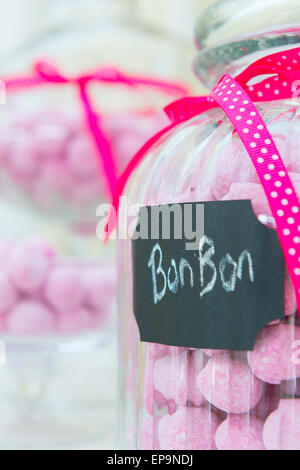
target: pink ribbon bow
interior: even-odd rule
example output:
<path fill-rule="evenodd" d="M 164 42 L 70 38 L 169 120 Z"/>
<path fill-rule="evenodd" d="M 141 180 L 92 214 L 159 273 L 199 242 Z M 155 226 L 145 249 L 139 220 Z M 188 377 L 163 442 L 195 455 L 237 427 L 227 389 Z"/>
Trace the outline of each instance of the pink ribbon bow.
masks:
<path fill-rule="evenodd" d="M 87 92 L 87 88 L 91 81 L 95 81 L 104 83 L 124 85 L 130 87 L 147 86 L 159 89 L 162 92 L 175 95 L 188 93 L 186 88 L 181 85 L 152 78 L 132 76 L 125 74 L 114 68 L 102 68 L 92 73 L 73 77 L 68 77 L 61 74 L 53 65 L 46 62 L 37 62 L 34 66 L 32 75 L 25 77 L 10 78 L 4 81 L 7 92 L 14 91 L 29 87 L 33 87 L 48 84 L 58 85 L 73 84 L 78 88 L 80 98 L 86 118 L 86 123 L 95 143 L 99 157 L 100 173 L 105 175 L 104 182 L 108 198 L 111 199 L 116 190 L 118 177 L 116 167 L 116 162 L 108 139 L 99 123 L 100 115 L 94 110 Z"/>
<path fill-rule="evenodd" d="M 254 165 L 268 200 L 274 218 L 279 239 L 282 247 L 286 262 L 295 290 L 299 314 L 300 314 L 300 209 L 298 196 L 295 190 L 276 146 L 254 102 L 270 101 L 294 98 L 298 95 L 297 88 L 300 84 L 300 47 L 270 55 L 256 61 L 234 79 L 226 74 L 208 96 L 183 98 L 167 106 L 165 110 L 171 121 L 170 125 L 151 138 L 135 155 L 119 179 L 113 202 L 114 214 L 112 210 L 108 220 L 107 231 L 107 237 L 114 227 L 115 219 L 115 214 L 118 209 L 119 199 L 132 172 L 142 160 L 146 154 L 159 139 L 175 127 L 191 118 L 211 109 L 220 107 L 231 121 L 234 128 L 240 137 Z"/>

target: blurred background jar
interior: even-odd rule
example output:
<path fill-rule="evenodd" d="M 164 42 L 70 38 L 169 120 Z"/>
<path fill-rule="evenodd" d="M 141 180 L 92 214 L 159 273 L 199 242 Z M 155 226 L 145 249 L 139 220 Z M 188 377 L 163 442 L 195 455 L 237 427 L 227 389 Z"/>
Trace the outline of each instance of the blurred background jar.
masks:
<path fill-rule="evenodd" d="M 123 73 L 185 84 L 187 65 L 182 41 L 143 27 L 134 17 L 134 3 L 129 0 L 71 1 L 59 0 L 48 4 L 47 17 L 51 21 L 26 46 L 15 48 L 2 57 L 0 68 L 1 78 L 18 81 L 18 86 L 7 87 L 4 106 L 0 110 L 0 183 L 1 209 L 6 218 L 1 230 L 0 251 L 0 291 L 3 302 L 0 306 L 0 328 L 6 351 L 6 367 L 1 368 L 1 401 L 0 448 L 36 448 L 78 446 L 107 433 L 114 419 L 110 406 L 115 404 L 114 308 L 115 294 L 114 243 L 104 245 L 96 236 L 96 207 L 108 201 L 104 178 L 98 162 L 102 160 L 87 124 L 77 86 L 72 83 L 27 83 L 37 61 L 47 62 L 61 75 L 69 77 L 90 73 L 102 67 L 119 70 Z M 88 89 L 88 97 L 99 118 L 98 122 L 111 146 L 120 173 L 134 153 L 148 137 L 166 123 L 160 107 L 174 98 L 173 94 L 152 86 L 135 87 L 92 82 Z"/>
<path fill-rule="evenodd" d="M 25 81 L 7 87 L 5 114 L 1 118 L 2 148 L 2 175 L 1 182 L 2 194 L 15 202 L 24 202 L 65 221 L 70 220 L 74 223 L 86 222 L 94 218 L 96 206 L 105 198 L 105 181 L 99 177 L 98 170 L 103 171 L 102 163 L 103 155 L 97 155 L 93 136 L 87 135 L 87 123 L 77 84 L 56 82 L 46 77 L 43 83 L 33 86 Z M 42 61 L 54 66 L 58 73 L 68 79 L 92 73 L 100 69 L 109 76 L 119 72 L 135 76 L 179 82 L 184 80 L 184 71 L 188 69 L 182 42 L 151 30 L 143 29 L 134 18 L 134 3 L 130 0 L 72 1 L 61 0 L 50 3 L 50 16 L 56 27 L 50 25 L 47 34 L 39 37 L 16 54 L 10 53 L 8 59 L 2 62 L 2 78 L 8 77 L 8 83 L 19 77 L 36 77 L 36 63 Z M 110 145 L 115 158 L 115 171 L 119 175 L 130 158 L 146 139 L 166 122 L 160 108 L 175 95 L 152 85 L 138 86 L 95 79 L 89 83 L 86 90 L 92 107 L 99 114 L 98 123 Z M 29 147 L 27 152 L 20 156 L 20 148 Z"/>

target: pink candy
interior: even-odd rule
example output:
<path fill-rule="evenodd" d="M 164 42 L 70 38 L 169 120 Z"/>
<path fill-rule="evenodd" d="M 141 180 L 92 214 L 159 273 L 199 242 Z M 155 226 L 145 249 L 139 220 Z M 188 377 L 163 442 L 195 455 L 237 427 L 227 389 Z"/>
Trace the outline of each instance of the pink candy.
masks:
<path fill-rule="evenodd" d="M 74 176 L 80 178 L 84 178 L 93 177 L 97 172 L 99 168 L 98 166 L 98 162 L 95 150 L 91 143 L 89 136 L 83 134 L 76 137 L 71 141 L 68 147 L 67 159 L 67 163 L 70 169 Z"/>
<path fill-rule="evenodd" d="M 115 285 L 114 272 L 109 265 L 102 268 L 75 261 L 61 262 L 52 246 L 42 238 L 33 238 L 20 245 L 4 242 L 0 246 L 0 317 L 1 321 L 0 331 L 17 335 L 39 335 L 56 332 L 64 334 L 73 334 L 89 330 L 104 328 L 111 316 Z"/>
<path fill-rule="evenodd" d="M 37 301 L 22 301 L 10 313 L 6 322 L 8 332 L 17 335 L 34 335 L 51 333 L 54 328 L 54 318 L 50 310 L 43 304 Z"/>
<path fill-rule="evenodd" d="M 45 296 L 47 300 L 53 307 L 59 311 L 71 312 L 78 307 L 83 299 L 84 294 L 83 287 L 79 271 L 70 267 L 59 267 L 51 270 L 47 279 L 45 289 Z"/>
<path fill-rule="evenodd" d="M 255 416 L 247 415 L 229 415 L 227 419 L 221 423 L 216 433 L 216 445 L 219 450 L 265 450 L 263 442 L 263 428 L 264 422 Z"/>
<path fill-rule="evenodd" d="M 300 399 L 285 399 L 280 401 L 279 408 L 269 416 L 265 423 L 263 431 L 263 437 L 265 448 L 268 450 L 300 450 Z"/>
<path fill-rule="evenodd" d="M 113 272 L 108 269 L 103 270 L 103 271 L 96 268 L 90 268 L 85 271 L 85 274 L 82 280 L 83 284 L 83 288 L 85 300 L 88 306 L 95 310 L 100 309 L 106 308 L 107 302 L 107 298 L 111 297 L 112 298 L 114 294 L 114 287 L 116 282 L 114 270 Z M 99 286 L 102 286 L 102 289 L 99 289 Z"/>
<path fill-rule="evenodd" d="M 50 266 L 50 260 L 48 254 L 41 250 L 39 246 L 27 246 L 26 245 L 17 248 L 12 256 L 8 268 L 9 274 L 12 281 L 16 287 L 25 293 L 31 293 L 36 291 L 41 287 Z"/>
<path fill-rule="evenodd" d="M 255 407 L 261 398 L 263 389 L 262 382 L 253 376 L 247 364 L 242 361 L 236 359 L 232 359 L 228 356 L 218 357 L 210 359 L 208 363 L 198 376 L 197 380 L 197 384 L 204 397 L 211 403 L 218 408 L 229 413 L 240 414 L 248 411 Z"/>
<path fill-rule="evenodd" d="M 153 380 L 154 389 L 161 393 L 166 400 L 175 404 L 174 410 L 177 405 L 185 405 L 189 402 L 196 406 L 202 405 L 204 401 L 204 398 L 197 385 L 196 380 L 197 375 L 203 368 L 206 361 L 201 351 L 189 352 L 184 351 L 173 356 L 165 356 L 157 360 L 154 365 Z"/>
<path fill-rule="evenodd" d="M 216 450 L 215 439 L 215 434 L 220 422 L 219 418 L 212 412 L 205 408 L 181 407 L 172 415 L 164 415 L 159 422 L 158 427 L 158 433 L 159 445 L 161 450 Z"/>
<path fill-rule="evenodd" d="M 262 331 L 256 341 L 254 351 L 248 352 L 248 361 L 254 375 L 265 382 L 272 384 L 278 384 L 284 380 L 289 380 L 300 375 L 300 365 L 295 364 L 293 360 L 294 349 L 293 344 L 295 340 L 300 340 L 300 328 L 292 325 L 280 324 L 279 325 L 269 326 Z"/>
<path fill-rule="evenodd" d="M 58 314 L 57 325 L 59 331 L 66 334 L 70 334 L 80 332 L 80 331 L 89 329 L 93 326 L 92 317 L 89 311 L 83 308 L 78 308 L 71 311 L 60 313 Z"/>

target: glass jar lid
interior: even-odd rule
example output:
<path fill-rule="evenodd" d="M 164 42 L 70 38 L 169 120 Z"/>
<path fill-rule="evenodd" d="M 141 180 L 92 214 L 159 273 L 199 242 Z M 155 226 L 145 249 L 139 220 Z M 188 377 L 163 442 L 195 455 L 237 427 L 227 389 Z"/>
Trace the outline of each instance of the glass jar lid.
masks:
<path fill-rule="evenodd" d="M 226 73 L 237 74 L 251 62 L 267 54 L 285 49 L 296 47 L 300 45 L 300 5 L 299 0 L 216 0 L 208 7 L 204 9 L 197 22 L 196 29 L 196 44 L 199 51 L 194 65 L 195 73 L 205 85 L 212 87 Z"/>

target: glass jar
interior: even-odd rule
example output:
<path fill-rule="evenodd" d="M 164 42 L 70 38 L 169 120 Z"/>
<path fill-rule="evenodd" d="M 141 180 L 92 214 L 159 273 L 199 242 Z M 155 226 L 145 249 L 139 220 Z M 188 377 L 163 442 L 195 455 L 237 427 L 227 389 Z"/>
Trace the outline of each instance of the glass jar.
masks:
<path fill-rule="evenodd" d="M 96 206 L 111 196 L 105 177 L 104 157 L 95 144 L 95 131 L 90 131 L 91 123 L 88 119 L 78 84 L 54 82 L 46 79 L 36 86 L 28 85 L 28 77 L 36 76 L 36 64 L 42 62 L 54 66 L 56 72 L 70 79 L 99 71 L 108 77 L 107 81 L 94 79 L 86 86 L 86 92 L 104 138 L 109 142 L 114 160 L 116 176 L 120 175 L 131 157 L 148 138 L 166 123 L 160 107 L 170 100 L 170 94 L 183 92 L 149 84 L 138 86 L 109 81 L 119 73 L 132 77 L 162 80 L 169 82 L 185 81 L 182 71 L 186 69 L 182 44 L 158 33 L 142 29 L 132 16 L 132 1 L 107 0 L 82 2 L 60 1 L 51 6 L 53 11 L 47 33 L 30 43 L 23 50 L 2 60 L 1 78 L 7 79 L 6 102 L 1 115 L 1 194 L 9 200 L 30 207 L 74 224 L 88 224 L 95 220 Z M 19 84 L 9 85 L 16 78 Z"/>
<path fill-rule="evenodd" d="M 217 349 L 192 349 L 140 341 L 140 333 L 134 316 L 132 243 L 129 239 L 119 241 L 119 277 L 125 281 L 119 286 L 120 342 L 120 397 L 121 405 L 120 440 L 122 448 L 165 450 L 276 450 L 300 449 L 300 431 L 299 370 L 298 361 L 292 361 L 293 341 L 299 339 L 300 332 L 295 293 L 286 268 L 284 283 L 284 319 L 264 327 L 257 338 L 253 351 L 232 351 Z M 179 125 L 156 143 L 146 155 L 125 188 L 128 206 L 135 204 L 146 206 L 177 203 L 250 199 L 255 214 L 263 224 L 270 220 L 271 213 L 254 167 L 241 140 L 223 111 L 217 107 Z M 276 52 L 300 46 L 300 7 L 296 1 L 237 2 L 225 0 L 215 2 L 204 11 L 197 24 L 196 40 L 199 51 L 195 64 L 196 74 L 208 88 L 216 85 L 225 72 L 235 75 L 257 59 Z M 284 100 L 258 103 L 258 108 L 274 140 L 296 189 L 300 195 L 298 150 L 300 133 L 299 100 L 292 98 Z M 168 327 L 161 319 L 161 329 Z"/>
<path fill-rule="evenodd" d="M 98 166 L 101 156 L 95 147 L 77 84 L 44 83 L 37 85 L 27 81 L 37 61 L 45 61 L 66 77 L 77 77 L 104 67 L 110 77 L 112 67 L 126 74 L 144 76 L 168 81 L 176 78 L 182 68 L 181 45 L 170 42 L 168 38 L 144 31 L 130 18 L 130 1 L 104 0 L 95 2 L 54 2 L 53 21 L 48 30 L 22 49 L 9 54 L 1 63 L 1 78 L 17 80 L 20 86 L 6 89 L 6 100 L 0 113 L 0 182 L 2 227 L 0 234 L 0 290 L 3 294 L 0 317 L 1 340 L 7 355 L 1 369 L 1 393 L 0 448 L 42 448 L 83 446 L 89 441 L 108 434 L 113 441 L 115 393 L 115 310 L 116 284 L 114 264 L 115 248 L 113 241 L 105 244 L 96 237 L 96 207 L 108 200 L 103 175 Z M 120 173 L 134 152 L 165 121 L 159 108 L 169 94 L 150 86 L 135 87 L 116 84 L 108 85 L 93 80 L 88 89 L 88 97 L 116 157 Z"/>

